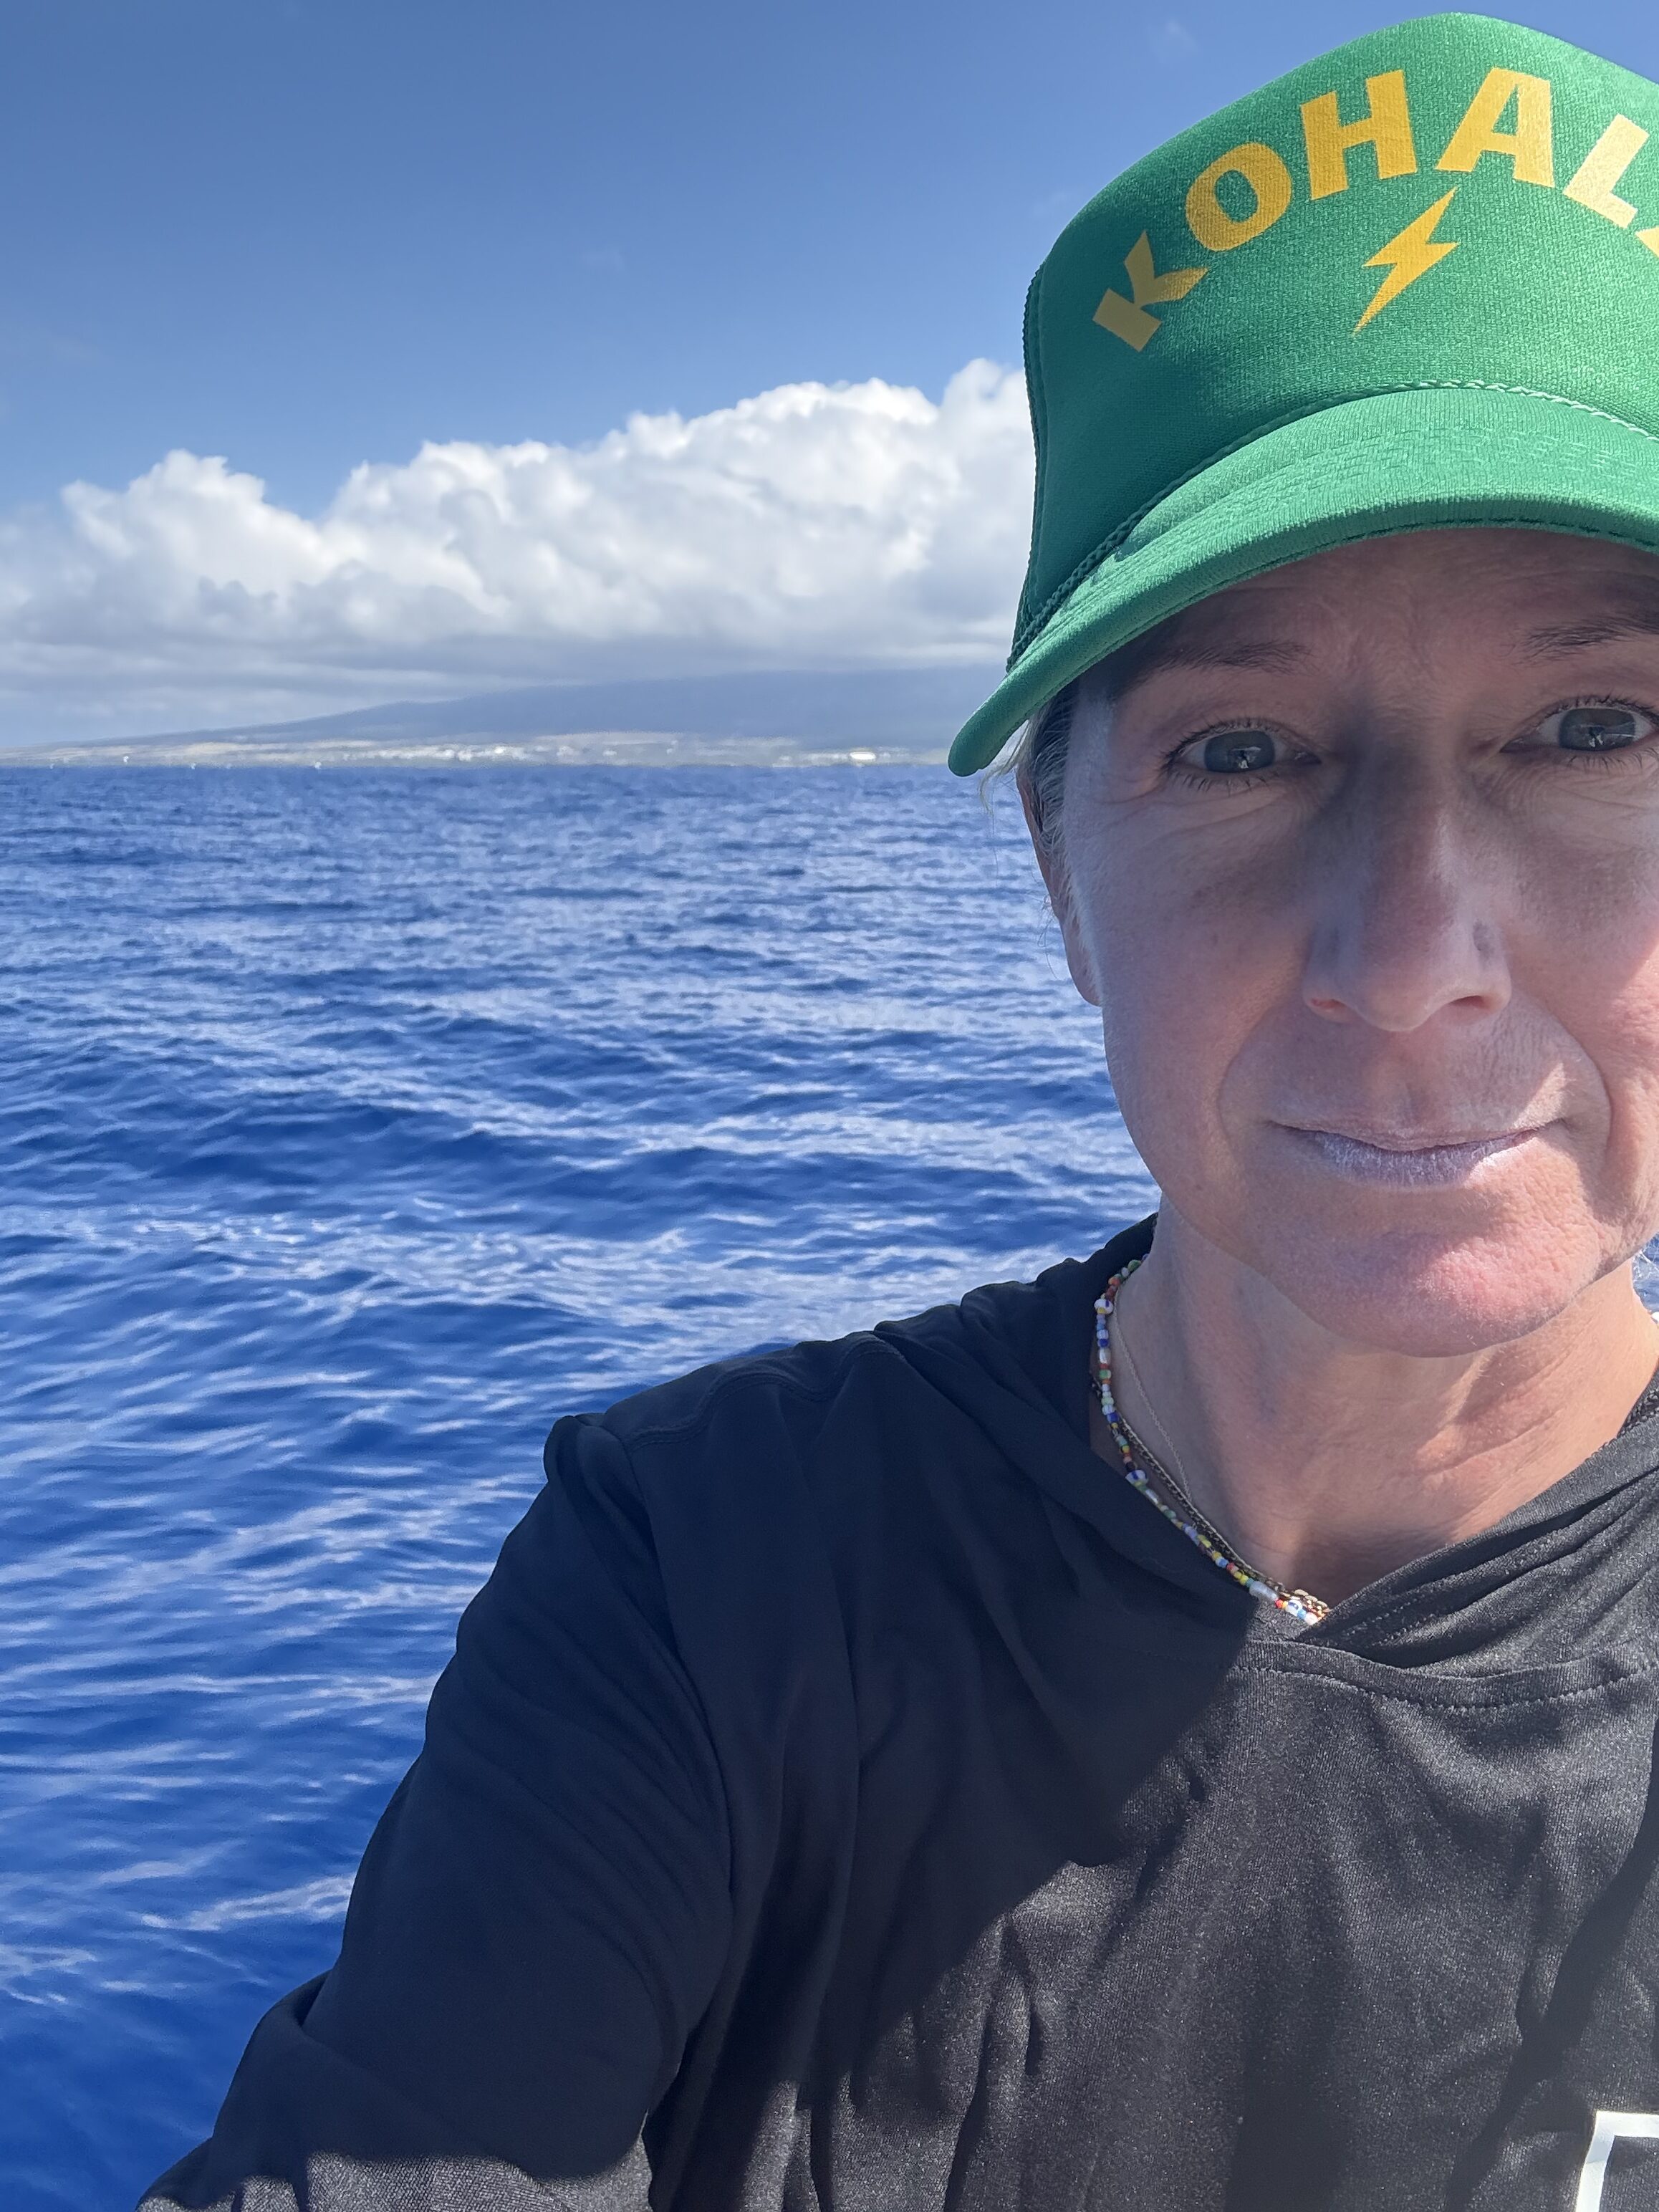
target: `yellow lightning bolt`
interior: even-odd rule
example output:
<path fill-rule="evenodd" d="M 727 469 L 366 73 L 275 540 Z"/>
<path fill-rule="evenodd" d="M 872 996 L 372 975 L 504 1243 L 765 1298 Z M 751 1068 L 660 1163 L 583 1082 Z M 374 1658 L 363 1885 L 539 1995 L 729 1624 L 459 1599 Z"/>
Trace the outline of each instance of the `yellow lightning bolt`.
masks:
<path fill-rule="evenodd" d="M 1365 267 L 1386 269 L 1389 271 L 1355 327 L 1356 333 L 1432 266 L 1456 250 L 1457 241 L 1433 241 L 1432 234 L 1455 193 L 1455 187 L 1399 233 L 1364 264 Z"/>

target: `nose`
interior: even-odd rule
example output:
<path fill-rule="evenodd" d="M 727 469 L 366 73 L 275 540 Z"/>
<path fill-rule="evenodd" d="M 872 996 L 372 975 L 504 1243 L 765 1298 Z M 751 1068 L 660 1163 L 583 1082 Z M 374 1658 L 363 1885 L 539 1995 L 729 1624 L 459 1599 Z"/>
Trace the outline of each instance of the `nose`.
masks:
<path fill-rule="evenodd" d="M 1456 793 L 1431 775 L 1401 772 L 1397 759 L 1393 774 L 1355 792 L 1320 874 L 1304 987 L 1304 1001 L 1315 1014 L 1337 1022 L 1359 1022 L 1393 1034 L 1412 1032 L 1449 1008 L 1474 1016 L 1494 1014 L 1508 1003 L 1511 987 L 1493 881 L 1493 855 L 1462 817 Z"/>

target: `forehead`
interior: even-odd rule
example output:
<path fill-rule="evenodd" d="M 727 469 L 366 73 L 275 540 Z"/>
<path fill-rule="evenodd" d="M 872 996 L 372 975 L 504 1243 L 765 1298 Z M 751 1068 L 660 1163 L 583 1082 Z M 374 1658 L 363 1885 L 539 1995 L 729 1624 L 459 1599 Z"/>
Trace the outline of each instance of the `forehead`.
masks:
<path fill-rule="evenodd" d="M 1121 650 L 1092 674 L 1095 684 L 1115 698 L 1161 674 L 1218 668 L 1290 669 L 1316 656 L 1369 641 L 1386 647 L 1407 645 L 1414 656 L 1492 649 L 1547 659 L 1636 637 L 1659 637 L 1659 558 L 1635 548 L 1554 532 L 1482 528 L 1417 532 L 1335 549 L 1237 584 L 1196 604 Z"/>

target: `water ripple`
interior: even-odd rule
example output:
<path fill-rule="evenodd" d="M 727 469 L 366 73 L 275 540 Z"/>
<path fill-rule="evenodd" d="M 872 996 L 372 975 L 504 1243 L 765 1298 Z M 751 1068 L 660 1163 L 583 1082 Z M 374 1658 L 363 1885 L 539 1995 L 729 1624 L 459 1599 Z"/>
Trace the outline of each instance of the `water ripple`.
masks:
<path fill-rule="evenodd" d="M 9 1348 L 0 1538 L 0 2195 L 10 2212 L 114 2212 L 208 2124 L 248 2028 L 273 1994 L 326 1966 L 362 1842 L 418 1740 L 422 1708 L 462 1607 L 538 1481 L 541 1437 L 556 1414 L 750 1344 L 844 1331 L 1089 1246 L 1150 1199 L 1114 1112 L 1092 1019 L 1071 993 L 1024 841 L 940 772 L 550 771 L 0 774 L 7 863 L 0 892 L 0 1318 Z"/>

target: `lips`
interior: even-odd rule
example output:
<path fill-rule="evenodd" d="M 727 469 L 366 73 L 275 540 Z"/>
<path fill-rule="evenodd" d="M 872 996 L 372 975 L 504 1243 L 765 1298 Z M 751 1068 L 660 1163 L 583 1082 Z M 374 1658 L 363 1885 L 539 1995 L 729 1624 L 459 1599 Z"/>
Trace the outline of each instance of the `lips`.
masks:
<path fill-rule="evenodd" d="M 1534 1123 L 1498 1130 L 1462 1133 L 1366 1130 L 1363 1134 L 1355 1131 L 1282 1124 L 1291 1140 L 1329 1170 L 1350 1180 L 1398 1187 L 1423 1187 L 1453 1184 L 1469 1179 L 1490 1158 L 1515 1149 L 1539 1133 L 1541 1125 Z"/>
<path fill-rule="evenodd" d="M 1340 1140 L 1390 1153 L 1414 1153 L 1510 1144 L 1536 1133 L 1542 1124 L 1531 1121 L 1504 1127 L 1460 1132 L 1397 1131 L 1374 1126 L 1347 1126 L 1340 1127 L 1324 1124 L 1287 1125 L 1298 1133 Z"/>

